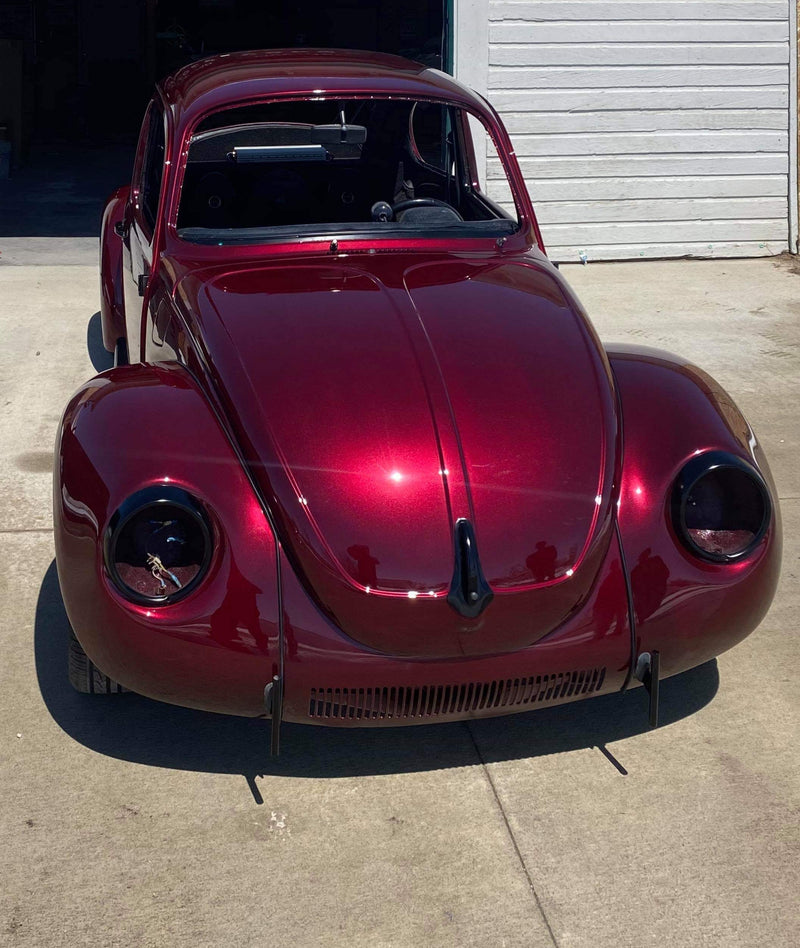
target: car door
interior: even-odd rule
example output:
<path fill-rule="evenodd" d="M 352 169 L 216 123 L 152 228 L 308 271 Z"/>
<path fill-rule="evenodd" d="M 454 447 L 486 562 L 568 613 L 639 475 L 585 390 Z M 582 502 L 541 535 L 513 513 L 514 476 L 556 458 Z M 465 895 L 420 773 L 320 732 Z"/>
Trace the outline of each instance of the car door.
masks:
<path fill-rule="evenodd" d="M 134 170 L 124 243 L 123 258 L 125 297 L 126 329 L 129 362 L 139 362 L 144 358 L 141 345 L 145 298 L 153 261 L 153 248 L 159 212 L 159 202 L 164 170 L 165 148 L 165 118 L 160 102 L 156 99 L 151 102 L 144 121 Z"/>

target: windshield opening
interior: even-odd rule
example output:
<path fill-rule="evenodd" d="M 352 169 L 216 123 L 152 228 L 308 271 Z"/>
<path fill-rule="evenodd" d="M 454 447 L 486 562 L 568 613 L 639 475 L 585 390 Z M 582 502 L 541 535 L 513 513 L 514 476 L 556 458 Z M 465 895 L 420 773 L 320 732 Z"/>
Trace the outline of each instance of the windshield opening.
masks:
<path fill-rule="evenodd" d="M 328 235 L 368 237 L 429 236 L 473 237 L 509 235 L 519 228 L 513 204 L 502 207 L 481 190 L 474 155 L 485 156 L 488 133 L 476 117 L 455 106 L 433 102 L 391 99 L 328 99 L 270 103 L 225 110 L 202 121 L 191 140 L 181 194 L 177 225 L 180 238 L 197 243 L 253 243 Z"/>

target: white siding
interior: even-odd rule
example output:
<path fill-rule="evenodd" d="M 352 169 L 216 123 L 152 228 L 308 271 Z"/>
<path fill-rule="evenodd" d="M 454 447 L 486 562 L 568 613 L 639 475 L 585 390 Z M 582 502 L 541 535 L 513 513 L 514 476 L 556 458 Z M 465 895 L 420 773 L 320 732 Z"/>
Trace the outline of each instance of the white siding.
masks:
<path fill-rule="evenodd" d="M 614 259 L 692 255 L 719 256 L 772 254 L 789 250 L 790 112 L 790 0 L 489 0 L 488 94 L 507 124 L 536 208 L 548 250 L 554 259 Z M 503 202 L 510 196 L 496 179 L 500 169 L 491 161 L 487 169 L 490 191 Z"/>

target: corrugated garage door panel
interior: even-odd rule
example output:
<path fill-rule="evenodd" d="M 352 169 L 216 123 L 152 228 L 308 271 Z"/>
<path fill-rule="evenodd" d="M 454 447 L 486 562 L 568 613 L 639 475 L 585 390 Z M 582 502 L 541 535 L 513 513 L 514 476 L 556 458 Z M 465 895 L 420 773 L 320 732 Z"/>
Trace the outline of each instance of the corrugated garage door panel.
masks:
<path fill-rule="evenodd" d="M 490 0 L 489 94 L 507 124 L 538 212 L 548 250 L 555 259 L 620 259 L 644 256 L 749 256 L 783 252 L 788 249 L 789 93 L 789 0 L 616 0 Z M 500 200 L 508 200 L 508 192 L 496 183 L 489 188 Z M 489 161 L 488 178 L 498 175 L 497 164 Z"/>

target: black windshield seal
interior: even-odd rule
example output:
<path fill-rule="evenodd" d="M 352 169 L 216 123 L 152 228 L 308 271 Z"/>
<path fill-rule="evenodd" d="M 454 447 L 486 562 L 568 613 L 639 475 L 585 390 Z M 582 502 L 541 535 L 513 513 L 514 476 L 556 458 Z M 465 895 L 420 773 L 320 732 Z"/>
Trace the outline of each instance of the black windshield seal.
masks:
<path fill-rule="evenodd" d="M 390 239 L 458 239 L 507 237 L 517 232 L 519 228 L 516 222 L 507 218 L 482 221 L 455 221 L 423 228 L 417 223 L 404 225 L 398 222 L 363 222 L 326 225 L 313 224 L 248 228 L 214 228 L 186 227 L 177 229 L 177 236 L 187 242 L 204 245 L 228 246 L 246 244 L 265 244 L 313 238 L 327 238 L 375 240 Z"/>

